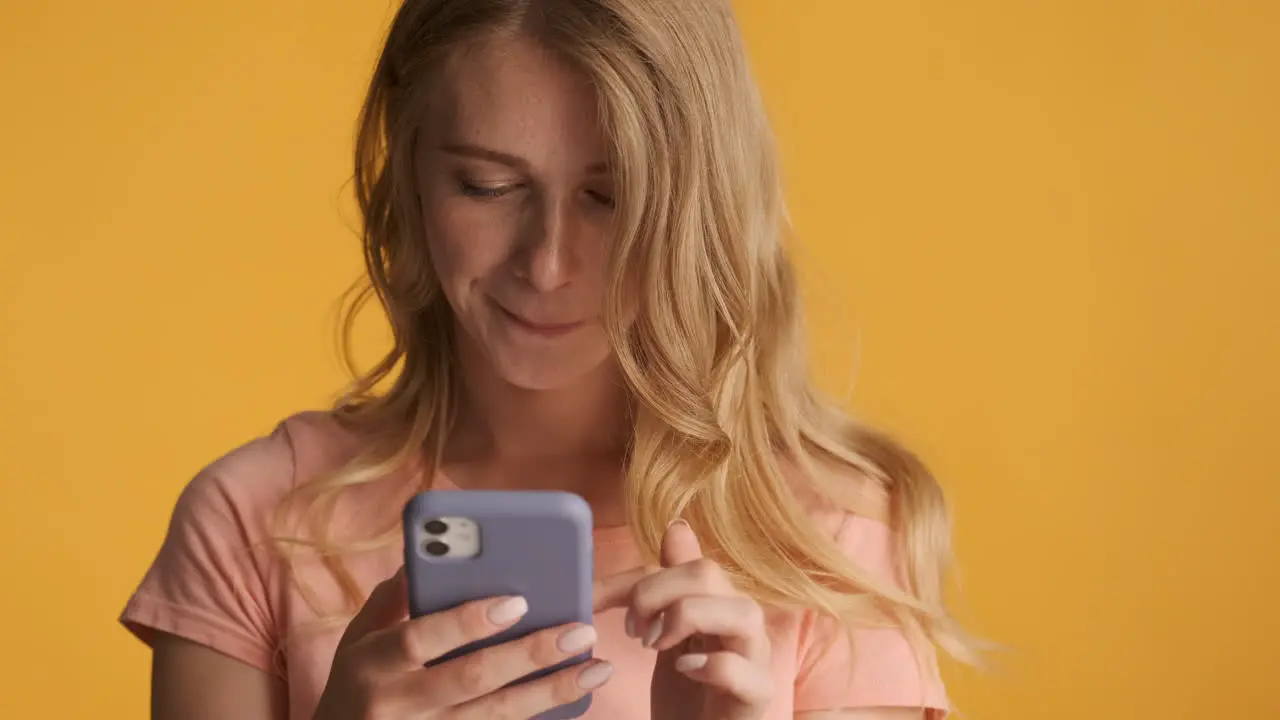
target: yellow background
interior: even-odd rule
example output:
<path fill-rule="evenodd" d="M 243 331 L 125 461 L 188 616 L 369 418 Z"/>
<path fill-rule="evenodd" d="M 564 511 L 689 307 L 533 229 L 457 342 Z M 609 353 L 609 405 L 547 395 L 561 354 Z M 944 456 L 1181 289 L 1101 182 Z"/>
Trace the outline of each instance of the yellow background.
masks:
<path fill-rule="evenodd" d="M 1280 321 L 1280 60 L 1278 3 L 1109 0 L 909 2 L 743 0 L 741 18 L 782 139 L 811 306 L 819 371 L 827 387 L 843 392 L 858 367 L 854 403 L 917 446 L 945 480 L 958 516 L 957 543 L 967 582 L 962 612 L 973 628 L 1007 646 L 994 673 L 951 672 L 953 696 L 974 719 L 1280 717 L 1277 529 L 1280 506 Z M 294 410 L 324 404 L 341 380 L 329 335 L 333 301 L 358 269 L 344 187 L 354 114 L 389 9 L 385 1 L 5 2 L 0 7 L 0 399 L 3 560 L 0 717 L 144 718 L 148 656 L 113 620 L 155 551 L 179 487 L 203 464 Z"/>

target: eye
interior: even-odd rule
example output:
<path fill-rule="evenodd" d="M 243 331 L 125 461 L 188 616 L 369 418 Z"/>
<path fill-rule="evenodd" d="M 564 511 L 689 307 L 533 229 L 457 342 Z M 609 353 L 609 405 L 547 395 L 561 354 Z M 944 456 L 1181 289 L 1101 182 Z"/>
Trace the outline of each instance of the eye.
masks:
<path fill-rule="evenodd" d="M 489 185 L 482 185 L 476 184 L 459 176 L 456 180 L 458 191 L 465 196 L 483 199 L 497 199 L 518 188 L 519 184 Z"/>
<path fill-rule="evenodd" d="M 611 209 L 615 207 L 615 199 L 601 192 L 588 190 L 586 194 L 593 200 L 602 206 Z"/>

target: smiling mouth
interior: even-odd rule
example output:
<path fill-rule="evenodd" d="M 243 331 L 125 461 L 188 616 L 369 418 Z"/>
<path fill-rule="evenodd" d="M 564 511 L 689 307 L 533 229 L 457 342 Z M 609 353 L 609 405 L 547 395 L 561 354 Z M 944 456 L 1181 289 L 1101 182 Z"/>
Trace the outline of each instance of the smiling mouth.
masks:
<path fill-rule="evenodd" d="M 578 321 L 566 323 L 550 323 L 530 320 L 507 309 L 500 303 L 494 301 L 494 305 L 505 318 L 526 332 L 545 337 L 554 337 L 567 334 L 583 326 L 586 321 Z"/>

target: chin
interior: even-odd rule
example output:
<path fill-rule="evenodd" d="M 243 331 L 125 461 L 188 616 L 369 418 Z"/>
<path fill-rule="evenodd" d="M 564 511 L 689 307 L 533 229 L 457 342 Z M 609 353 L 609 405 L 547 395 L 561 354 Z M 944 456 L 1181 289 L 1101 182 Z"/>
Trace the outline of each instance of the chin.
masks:
<path fill-rule="evenodd" d="M 537 353 L 538 357 L 532 357 L 526 353 L 506 352 L 500 350 L 489 355 L 499 376 L 511 385 L 527 390 L 538 391 L 558 390 L 572 387 L 598 372 L 607 361 L 608 353 L 565 352 L 561 353 Z"/>
<path fill-rule="evenodd" d="M 470 352 L 463 353 L 473 362 L 486 362 L 493 375 L 512 386 L 529 391 L 562 390 L 589 382 L 611 364 L 612 350 L 607 334 L 602 327 L 585 327 L 561 337 L 538 337 L 522 330 L 497 314 L 487 313 L 460 323 L 465 345 L 470 345 Z"/>

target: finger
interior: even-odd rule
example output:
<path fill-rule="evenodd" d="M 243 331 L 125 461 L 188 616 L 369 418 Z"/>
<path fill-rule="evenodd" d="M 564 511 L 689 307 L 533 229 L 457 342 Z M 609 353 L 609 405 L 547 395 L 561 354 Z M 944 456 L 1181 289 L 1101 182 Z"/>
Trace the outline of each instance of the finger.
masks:
<path fill-rule="evenodd" d="M 406 618 L 408 614 L 408 599 L 404 568 L 402 565 L 397 572 L 376 586 L 360 610 L 349 623 L 338 646 L 345 647 L 357 642 L 374 631 L 387 627 Z"/>
<path fill-rule="evenodd" d="M 454 706 L 489 694 L 533 672 L 550 667 L 586 652 L 597 641 L 597 633 L 591 625 L 570 624 L 538 631 L 519 639 L 470 653 L 432 667 L 421 669 L 404 677 L 403 696 L 428 699 L 433 707 Z"/>
<path fill-rule="evenodd" d="M 680 599 L 663 611 L 649 630 L 652 640 L 645 644 L 660 651 L 669 650 L 695 635 L 713 636 L 719 639 L 724 649 L 758 662 L 766 660 L 769 656 L 769 642 L 762 609 L 756 602 L 745 596 L 720 597 L 712 596 L 694 596 Z"/>
<path fill-rule="evenodd" d="M 627 633 L 633 637 L 645 638 L 657 615 L 680 598 L 692 596 L 730 596 L 739 594 L 721 568 L 711 560 L 703 558 L 656 572 L 636 582 L 630 601 L 626 622 Z"/>
<path fill-rule="evenodd" d="M 654 569 L 643 567 L 638 567 L 633 569 L 612 575 L 595 581 L 593 590 L 594 598 L 594 612 L 598 613 L 615 608 L 625 606 L 637 581 L 651 573 Z"/>
<path fill-rule="evenodd" d="M 726 651 L 683 655 L 675 660 L 675 668 L 688 677 L 709 686 L 725 691 L 746 704 L 766 706 L 772 698 L 772 677 L 764 665 L 753 662 L 738 654 Z"/>
<path fill-rule="evenodd" d="M 703 558 L 699 542 L 691 527 L 683 520 L 678 519 L 669 526 L 664 534 L 661 545 L 660 556 L 663 567 L 671 567 Z"/>
<path fill-rule="evenodd" d="M 422 616 L 376 632 L 366 638 L 365 649 L 369 654 L 371 666 L 389 672 L 402 672 L 414 669 L 455 649 L 489 636 L 516 623 L 529 609 L 523 597 L 498 597 L 469 602 L 452 609 Z"/>
<path fill-rule="evenodd" d="M 490 720 L 494 718 L 519 718 L 532 717 L 547 710 L 574 702 L 606 683 L 613 673 L 613 666 L 605 661 L 591 660 L 556 672 L 534 681 L 508 687 L 499 691 L 454 707 L 451 717 L 455 720 Z"/>

